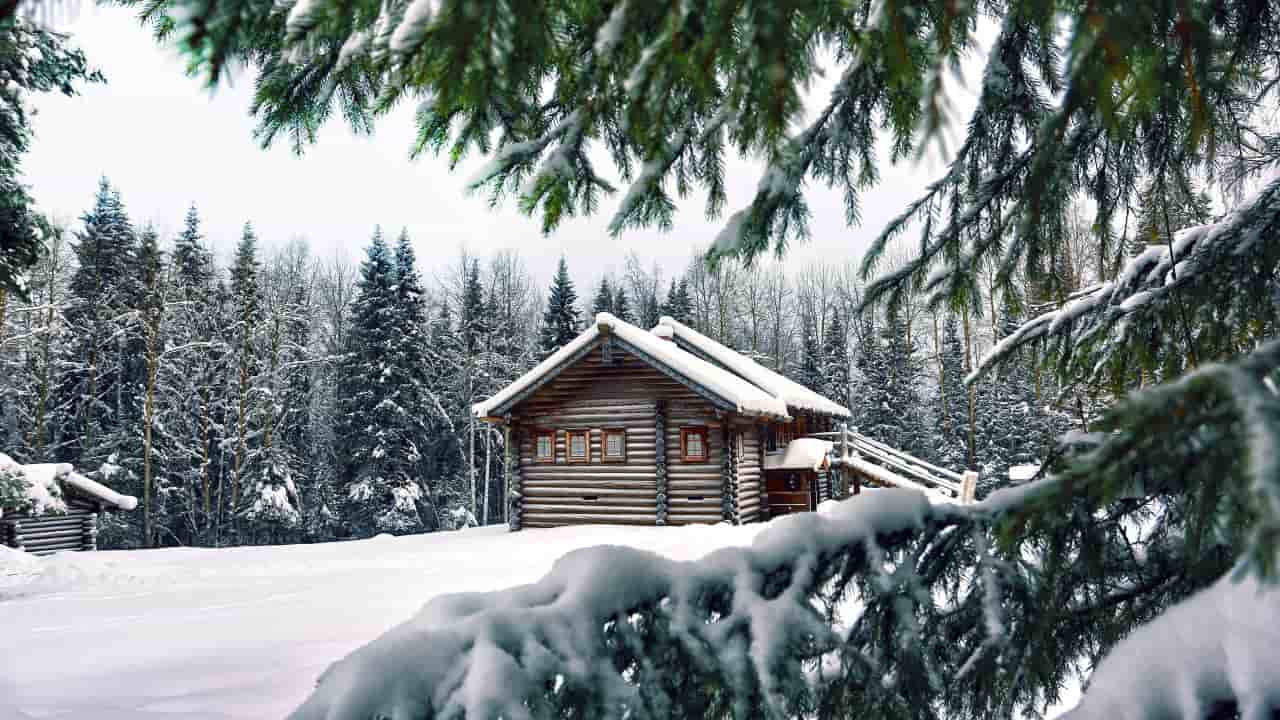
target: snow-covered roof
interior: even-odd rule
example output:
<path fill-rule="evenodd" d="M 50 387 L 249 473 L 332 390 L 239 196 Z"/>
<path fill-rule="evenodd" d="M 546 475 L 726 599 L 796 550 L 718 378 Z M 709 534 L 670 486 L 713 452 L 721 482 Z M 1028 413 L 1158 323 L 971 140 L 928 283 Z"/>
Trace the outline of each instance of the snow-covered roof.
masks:
<path fill-rule="evenodd" d="M 788 418 L 786 403 L 747 381 L 679 347 L 608 313 L 598 313 L 594 323 L 577 337 L 489 399 L 472 406 L 473 413 L 482 417 L 491 416 L 527 390 L 564 367 L 604 334 L 611 334 L 676 374 L 700 386 L 733 407 L 740 414 Z"/>
<path fill-rule="evenodd" d="M 668 316 L 663 316 L 659 322 L 659 328 L 668 326 L 678 341 L 684 342 L 736 374 L 781 400 L 789 407 L 845 418 L 851 417 L 850 411 L 843 406 L 766 367 Z"/>
<path fill-rule="evenodd" d="M 818 471 L 827 463 L 828 454 L 832 447 L 831 442 L 815 438 L 797 438 L 789 442 L 784 452 L 780 454 L 766 455 L 764 465 L 765 470 L 780 470 L 801 469 Z"/>
<path fill-rule="evenodd" d="M 137 508 L 138 501 L 136 497 L 119 493 L 106 486 L 72 470 L 57 478 L 65 485 L 101 501 L 118 509 L 128 511 Z"/>
<path fill-rule="evenodd" d="M 25 495 L 32 512 L 37 515 L 49 512 L 65 512 L 67 508 L 62 489 L 68 488 L 121 510 L 134 510 L 138 502 L 135 497 L 118 493 L 104 485 L 77 473 L 72 465 L 67 463 L 53 463 L 19 464 L 7 455 L 0 452 L 0 472 L 6 472 L 25 482 Z"/>
<path fill-rule="evenodd" d="M 56 481 L 56 471 L 49 470 L 55 466 L 48 465 L 26 466 L 16 462 L 8 455 L 0 453 L 0 482 L 16 480 L 17 502 L 18 506 L 37 515 L 52 512 L 65 512 L 66 507 L 61 490 Z M 5 504 L 12 504 L 14 500 L 11 494 Z"/>
<path fill-rule="evenodd" d="M 1009 480 L 1017 482 L 1024 482 L 1033 479 L 1039 472 L 1041 468 L 1039 464 L 1027 464 L 1011 466 L 1008 471 Z"/>

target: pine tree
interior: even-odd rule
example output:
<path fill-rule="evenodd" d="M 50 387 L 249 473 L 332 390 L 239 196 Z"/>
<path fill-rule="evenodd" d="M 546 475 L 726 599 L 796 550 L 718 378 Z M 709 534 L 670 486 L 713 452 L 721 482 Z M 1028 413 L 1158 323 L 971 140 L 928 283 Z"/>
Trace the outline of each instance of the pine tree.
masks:
<path fill-rule="evenodd" d="M 31 117 L 34 113 L 31 94 L 57 91 L 67 96 L 75 96 L 77 82 L 100 82 L 105 79 L 98 71 L 90 69 L 83 54 L 66 36 L 20 17 L 0 18 L 0 77 L 5 78 L 0 88 L 0 311 L 7 304 L 11 293 L 16 299 L 25 299 L 29 286 L 25 274 L 44 253 L 49 227 L 36 211 L 27 189 L 21 182 L 21 158 L 28 150 L 32 136 Z"/>
<path fill-rule="evenodd" d="M 833 314 L 827 325 L 821 351 L 821 366 L 819 391 L 827 397 L 843 405 L 849 404 L 850 390 L 850 363 L 847 336 L 844 325 L 838 312 Z"/>
<path fill-rule="evenodd" d="M 253 377 L 254 396 L 249 424 L 256 429 L 256 442 L 247 459 L 244 484 L 245 498 L 240 516 L 245 522 L 246 542 L 277 542 L 296 537 L 303 520 L 301 505 L 303 489 L 309 481 L 309 472 L 304 463 L 307 453 L 305 410 L 309 404 L 310 377 L 308 372 L 309 300 L 305 287 L 309 261 L 307 248 L 302 242 L 294 241 L 276 254 L 260 275 L 262 309 L 258 339 L 258 373 Z"/>
<path fill-rule="evenodd" d="M 863 375 L 862 402 L 866 407 L 859 424 L 859 431 L 880 442 L 920 457 L 931 456 L 933 448 L 922 411 L 920 388 L 923 367 L 913 343 L 908 341 L 905 321 L 900 311 L 891 308 L 887 313 L 878 339 L 870 339 L 871 347 L 864 347 L 859 367 Z"/>
<path fill-rule="evenodd" d="M 581 324 L 574 285 L 569 276 L 565 258 L 561 257 L 549 294 L 546 309 L 543 315 L 543 322 L 539 345 L 544 358 L 575 338 L 581 330 Z"/>
<path fill-rule="evenodd" d="M 803 385 L 813 390 L 821 392 L 825 382 L 823 375 L 824 358 L 812 318 L 807 316 L 802 321 L 801 353 L 799 366 L 794 371 L 795 379 Z"/>
<path fill-rule="evenodd" d="M 624 286 L 620 283 L 615 291 L 612 303 L 612 313 L 619 319 L 626 322 L 635 323 L 636 319 L 631 309 L 629 300 Z"/>
<path fill-rule="evenodd" d="M 484 288 L 481 282 L 478 260 L 472 259 L 465 272 L 460 318 L 460 330 L 466 351 L 470 353 L 477 352 L 490 331 L 484 297 Z"/>
<path fill-rule="evenodd" d="M 662 314 L 670 317 L 684 324 L 689 325 L 693 323 L 693 304 L 689 293 L 688 280 L 682 277 L 678 282 L 673 279 L 665 301 L 662 308 Z"/>
<path fill-rule="evenodd" d="M 392 491 L 399 497 L 410 497 L 420 488 L 423 510 L 419 526 L 400 518 L 395 523 L 402 527 L 423 527 L 434 530 L 438 521 L 436 499 L 439 490 L 431 485 L 430 476 L 426 474 L 425 456 L 432 441 L 427 420 L 433 413 L 436 402 L 432 395 L 427 310 L 424 290 L 416 264 L 416 257 L 407 230 L 402 230 L 395 247 L 396 293 L 395 372 L 398 376 L 396 393 L 402 412 L 399 418 L 402 426 L 397 453 L 403 468 L 398 479 L 400 486 Z"/>
<path fill-rule="evenodd" d="M 203 242 L 198 211 L 193 203 L 186 213 L 183 229 L 175 239 L 171 257 L 171 281 L 175 301 L 169 324 L 170 354 L 178 356 L 178 361 L 161 368 L 160 386 L 166 403 L 165 418 L 177 445 L 170 472 L 192 499 L 189 522 L 184 523 L 184 530 L 207 542 L 217 505 L 214 493 L 217 458 L 215 453 L 213 432 L 222 397 L 220 390 L 229 349 L 220 330 L 224 325 L 216 303 L 216 271 L 212 255 Z"/>
<path fill-rule="evenodd" d="M 614 295 L 608 276 L 602 278 L 596 294 L 592 304 L 591 312 L 592 316 L 603 312 L 612 313 L 614 309 Z"/>
<path fill-rule="evenodd" d="M 1029 352 L 1018 352 L 984 383 L 979 396 L 981 422 L 978 455 L 983 467 L 983 486 L 990 487 L 1006 481 L 1010 467 L 1016 465 L 1038 465 L 1046 460 L 1053 446 L 1055 436 L 1066 429 L 1060 415 L 1047 409 L 1048 402 L 1037 402 L 1032 376 L 1032 359 Z M 1021 322 L 1018 310 L 1007 297 L 1001 309 L 1000 328 L 1002 338 L 1015 333 Z"/>
<path fill-rule="evenodd" d="M 358 295 L 352 306 L 352 320 L 347 353 L 342 360 L 339 407 L 342 417 L 340 455 L 345 520 L 351 532 L 364 536 L 377 532 L 419 532 L 426 527 L 423 516 L 423 495 L 416 470 L 417 450 L 406 435 L 406 425 L 420 419 L 408 417 L 410 410 L 400 405 L 406 385 L 413 392 L 411 379 L 416 370 L 405 366 L 405 347 L 400 336 L 409 323 L 398 304 L 415 296 L 414 277 L 402 289 L 396 260 L 378 228 L 367 250 L 357 286 Z M 406 237 L 399 260 L 412 267 L 412 253 Z"/>
<path fill-rule="evenodd" d="M 245 222 L 231 271 L 231 301 L 234 313 L 234 344 L 231 350 L 234 360 L 235 371 L 232 412 L 235 442 L 230 484 L 229 512 L 236 518 L 243 512 L 241 495 L 249 490 L 246 477 L 251 469 L 249 465 L 251 452 L 257 449 L 250 446 L 251 438 L 259 429 L 254 421 L 259 418 L 253 405 L 255 401 L 255 380 L 260 368 L 259 350 L 258 346 L 262 307 L 257 239 L 250 223 Z"/>
<path fill-rule="evenodd" d="M 172 255 L 172 263 L 177 284 L 181 289 L 184 300 L 197 301 L 202 299 L 214 278 L 213 259 L 207 248 L 202 244 L 203 236 L 201 232 L 199 213 L 194 202 L 189 208 L 185 217 L 183 229 L 175 239 Z"/>
<path fill-rule="evenodd" d="M 82 216 L 83 230 L 76 234 L 75 254 L 78 266 L 70 282 L 66 322 L 75 339 L 64 351 L 59 393 L 63 401 L 76 409 L 66 418 L 72 423 L 56 431 L 66 441 L 56 454 L 59 459 L 74 462 L 87 469 L 93 469 L 108 459 L 109 452 L 103 443 L 105 437 L 119 426 L 124 409 L 129 405 L 126 369 L 123 364 L 122 323 L 137 294 L 136 236 L 119 197 L 104 177 L 100 182 L 93 209 Z"/>
<path fill-rule="evenodd" d="M 964 382 L 964 350 L 959 334 L 958 320 L 954 314 L 948 312 L 944 325 L 941 351 L 941 373 L 934 413 L 937 426 L 938 459 L 943 466 L 953 469 L 968 467 L 968 397 L 969 389 Z"/>

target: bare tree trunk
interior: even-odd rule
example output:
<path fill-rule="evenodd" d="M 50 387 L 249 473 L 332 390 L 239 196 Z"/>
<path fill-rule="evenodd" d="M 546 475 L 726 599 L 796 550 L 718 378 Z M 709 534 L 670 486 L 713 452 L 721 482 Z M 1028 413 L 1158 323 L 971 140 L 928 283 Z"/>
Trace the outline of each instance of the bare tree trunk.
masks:
<path fill-rule="evenodd" d="M 82 450 L 92 447 L 92 421 L 96 395 L 97 375 L 97 337 L 95 328 L 95 334 L 91 340 L 88 363 L 87 406 L 84 410 L 84 438 L 82 444 Z"/>
<path fill-rule="evenodd" d="M 147 379 L 144 412 L 144 425 L 143 429 L 144 439 L 143 457 L 144 493 L 144 547 L 152 547 L 154 540 L 152 497 L 152 458 L 154 415 L 154 400 L 159 359 L 158 346 L 159 320 L 158 317 L 148 329 L 147 352 Z"/>
<path fill-rule="evenodd" d="M 976 438 L 975 397 L 974 385 L 970 384 L 967 390 L 968 412 L 967 465 L 970 470 L 976 468 L 975 448 Z M 963 314 L 963 324 L 965 348 L 965 367 L 967 373 L 972 373 L 973 367 L 971 333 L 968 307 L 965 306 Z"/>
<path fill-rule="evenodd" d="M 200 393 L 201 408 L 200 413 L 201 461 L 201 489 L 204 527 L 206 531 L 212 526 L 210 501 L 211 497 L 210 478 L 209 472 L 211 465 L 209 438 L 212 422 L 207 388 L 201 388 Z M 219 495 L 221 495 L 221 489 L 219 485 Z"/>
<path fill-rule="evenodd" d="M 237 427 L 237 450 L 234 461 L 231 489 L 231 521 L 234 530 L 237 524 L 236 516 L 239 506 L 239 494 L 244 457 L 247 452 L 247 419 L 250 372 L 249 361 L 251 348 L 250 311 L 247 304 L 242 314 L 243 334 L 239 373 Z"/>
<path fill-rule="evenodd" d="M 468 471 L 470 490 L 470 507 L 473 517 L 476 513 L 476 506 L 477 498 L 475 469 L 474 465 L 475 453 L 475 421 L 474 414 L 471 410 L 471 405 L 474 400 L 474 391 L 473 387 L 474 381 L 470 368 L 468 374 Z"/>
<path fill-rule="evenodd" d="M 482 514 L 482 525 L 488 526 L 490 494 L 491 456 L 491 430 L 487 425 L 485 428 L 485 465 Z"/>
<path fill-rule="evenodd" d="M 938 370 L 938 384 L 941 403 L 943 410 L 943 428 L 950 433 L 950 415 L 945 386 L 946 377 L 941 344 L 938 320 L 938 314 L 933 312 L 933 330 L 935 357 Z"/>

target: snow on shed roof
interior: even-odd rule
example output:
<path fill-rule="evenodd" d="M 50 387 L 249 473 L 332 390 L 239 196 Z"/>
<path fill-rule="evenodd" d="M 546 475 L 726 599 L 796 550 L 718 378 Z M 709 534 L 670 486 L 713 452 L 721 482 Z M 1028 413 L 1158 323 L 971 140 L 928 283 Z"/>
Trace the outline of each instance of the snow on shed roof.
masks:
<path fill-rule="evenodd" d="M 74 488 L 86 494 L 118 509 L 128 511 L 137 508 L 138 501 L 136 497 L 119 493 L 106 486 L 72 470 L 58 479 L 65 485 Z"/>
<path fill-rule="evenodd" d="M 844 418 L 852 417 L 850 411 L 843 406 L 766 367 L 668 316 L 663 316 L 659 322 L 659 327 L 669 326 L 677 339 L 685 342 L 730 370 L 783 401 L 788 406 Z"/>
<path fill-rule="evenodd" d="M 765 470 L 801 469 L 818 471 L 827 463 L 828 454 L 832 447 L 831 442 L 815 438 L 797 438 L 788 443 L 785 452 L 780 455 L 766 455 L 764 466 Z"/>
<path fill-rule="evenodd" d="M 1009 479 L 1016 482 L 1023 482 L 1031 480 L 1038 474 L 1041 468 L 1040 464 L 1025 464 L 1012 466 L 1008 470 Z"/>
<path fill-rule="evenodd" d="M 593 324 L 577 337 L 518 379 L 487 400 L 473 405 L 472 410 L 478 416 L 490 416 L 505 407 L 527 390 L 565 365 L 603 334 L 610 333 L 674 373 L 698 385 L 730 405 L 740 414 L 780 417 L 788 417 L 785 403 L 753 384 L 677 346 L 608 313 L 598 313 Z"/>
<path fill-rule="evenodd" d="M 70 463 L 54 463 L 20 464 L 0 452 L 0 470 L 9 470 L 26 481 L 26 495 L 31 504 L 32 511 L 39 515 L 45 512 L 66 512 L 66 504 L 58 485 L 76 490 L 87 496 L 101 501 L 118 509 L 129 511 L 136 508 L 138 501 L 135 497 L 118 493 L 107 487 L 76 472 Z"/>

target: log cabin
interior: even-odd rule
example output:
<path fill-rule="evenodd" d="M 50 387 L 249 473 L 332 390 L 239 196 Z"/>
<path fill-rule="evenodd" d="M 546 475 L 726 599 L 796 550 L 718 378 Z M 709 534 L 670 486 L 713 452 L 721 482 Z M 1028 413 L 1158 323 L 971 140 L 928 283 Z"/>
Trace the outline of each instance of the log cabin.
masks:
<path fill-rule="evenodd" d="M 812 455 L 825 455 L 831 443 L 804 437 L 803 453 L 787 450 L 807 434 L 830 431 L 850 417 L 849 410 L 667 316 L 650 332 L 602 312 L 584 332 L 506 388 L 472 408 L 478 418 L 502 427 L 509 481 L 508 520 L 512 529 L 591 523 L 662 525 L 721 522 L 746 523 L 797 510 L 810 510 L 833 493 L 827 466 Z M 778 503 L 770 504 L 770 483 L 778 489 Z M 789 482 L 801 489 L 788 495 L 782 491 Z"/>
<path fill-rule="evenodd" d="M 7 480 L 7 488 L 17 488 L 17 494 L 0 494 L 0 544 L 40 555 L 66 550 L 81 551 L 97 549 L 98 514 L 110 510 L 130 511 L 137 507 L 137 498 L 121 494 L 75 471 L 71 465 L 63 463 L 34 464 L 20 465 L 5 455 L 0 455 L 0 480 Z"/>

